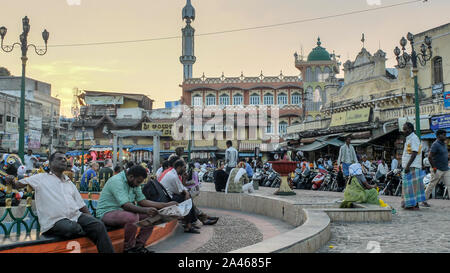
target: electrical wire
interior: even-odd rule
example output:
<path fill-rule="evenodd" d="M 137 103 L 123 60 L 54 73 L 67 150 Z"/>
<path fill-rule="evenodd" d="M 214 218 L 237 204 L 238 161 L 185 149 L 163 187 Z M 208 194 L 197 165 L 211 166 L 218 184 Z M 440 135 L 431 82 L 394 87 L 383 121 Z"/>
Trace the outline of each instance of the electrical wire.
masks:
<path fill-rule="evenodd" d="M 321 20 L 334 18 L 357 14 L 373 11 L 408 5 L 419 2 L 427 2 L 423 0 L 413 0 L 411 1 L 403 2 L 395 4 L 373 8 L 354 11 L 331 15 L 318 17 L 314 18 L 304 19 L 274 24 L 243 28 L 212 32 L 206 33 L 201 33 L 196 35 L 196 37 L 216 35 L 246 31 L 270 28 L 302 23 Z M 52 48 L 59 47 L 74 47 L 87 46 L 104 45 L 119 44 L 136 43 L 167 40 L 177 39 L 181 39 L 183 36 L 169 36 L 167 37 L 163 37 L 143 39 L 135 40 L 112 41 L 85 43 L 65 44 L 49 45 L 47 46 Z"/>

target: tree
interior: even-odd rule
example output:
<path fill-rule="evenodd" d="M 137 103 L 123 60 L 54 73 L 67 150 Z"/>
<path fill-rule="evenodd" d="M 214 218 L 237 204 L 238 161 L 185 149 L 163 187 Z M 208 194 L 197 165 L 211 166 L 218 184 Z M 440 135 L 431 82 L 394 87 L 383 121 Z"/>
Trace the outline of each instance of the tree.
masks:
<path fill-rule="evenodd" d="M 11 75 L 10 71 L 6 68 L 4 67 L 0 67 L 0 76 L 11 76 Z"/>

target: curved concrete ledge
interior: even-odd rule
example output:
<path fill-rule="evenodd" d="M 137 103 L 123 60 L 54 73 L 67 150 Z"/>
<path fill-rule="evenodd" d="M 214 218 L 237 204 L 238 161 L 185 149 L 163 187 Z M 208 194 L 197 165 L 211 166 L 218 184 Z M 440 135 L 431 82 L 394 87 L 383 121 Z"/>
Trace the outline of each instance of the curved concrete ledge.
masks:
<path fill-rule="evenodd" d="M 278 196 L 267 196 L 256 194 L 227 194 L 210 191 L 203 191 L 194 201 L 198 207 L 218 208 L 232 210 L 236 210 L 258 214 L 282 220 L 296 227 L 295 229 L 253 245 L 230 252 L 233 253 L 311 253 L 316 251 L 324 245 L 330 240 L 331 236 L 330 226 L 332 221 L 359 222 L 376 222 L 389 221 L 393 218 L 390 209 L 367 205 L 357 204 L 356 208 L 346 209 L 342 209 L 338 208 L 339 202 L 319 204 L 305 204 L 297 203 L 291 200 L 283 200 L 283 198 Z"/>

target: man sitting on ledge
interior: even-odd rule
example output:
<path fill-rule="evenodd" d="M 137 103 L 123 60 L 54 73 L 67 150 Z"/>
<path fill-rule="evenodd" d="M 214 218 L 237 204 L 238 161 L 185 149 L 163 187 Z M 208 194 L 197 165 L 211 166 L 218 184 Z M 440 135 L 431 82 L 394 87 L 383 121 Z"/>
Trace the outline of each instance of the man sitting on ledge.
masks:
<path fill-rule="evenodd" d="M 91 215 L 75 185 L 70 180 L 63 172 L 67 169 L 68 162 L 63 152 L 55 152 L 49 157 L 50 172 L 34 175 L 14 183 L 14 176 L 7 176 L 7 182 L 18 188 L 22 188 L 29 185 L 35 190 L 35 200 L 38 218 L 42 233 L 45 235 L 54 235 L 66 238 L 70 238 L 78 236 L 86 236 L 96 244 L 99 253 L 113 253 L 114 249 L 105 227 L 103 223 Z"/>
<path fill-rule="evenodd" d="M 158 214 L 157 209 L 161 209 L 165 207 L 178 204 L 175 202 L 170 202 L 164 203 L 149 201 L 143 194 L 140 186 L 147 177 L 147 172 L 145 168 L 139 165 L 136 165 L 127 170 L 120 173 L 110 178 L 101 192 L 97 208 L 97 217 L 103 221 L 106 225 L 114 227 L 124 227 L 124 253 L 147 253 L 152 252 L 145 248 L 146 241 L 150 236 L 153 230 L 153 226 L 141 228 L 139 233 L 136 237 L 137 229 L 136 222 Z"/>

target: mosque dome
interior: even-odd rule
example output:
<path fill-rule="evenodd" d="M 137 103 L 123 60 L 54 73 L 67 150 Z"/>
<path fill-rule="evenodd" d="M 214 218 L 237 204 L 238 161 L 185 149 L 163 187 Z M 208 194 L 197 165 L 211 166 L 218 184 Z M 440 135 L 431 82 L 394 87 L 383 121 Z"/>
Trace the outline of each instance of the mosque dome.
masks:
<path fill-rule="evenodd" d="M 307 60 L 310 61 L 331 61 L 331 57 L 328 51 L 324 50 L 326 49 L 322 47 L 321 46 L 320 38 L 318 38 L 317 47 L 313 49 L 309 55 Z"/>

